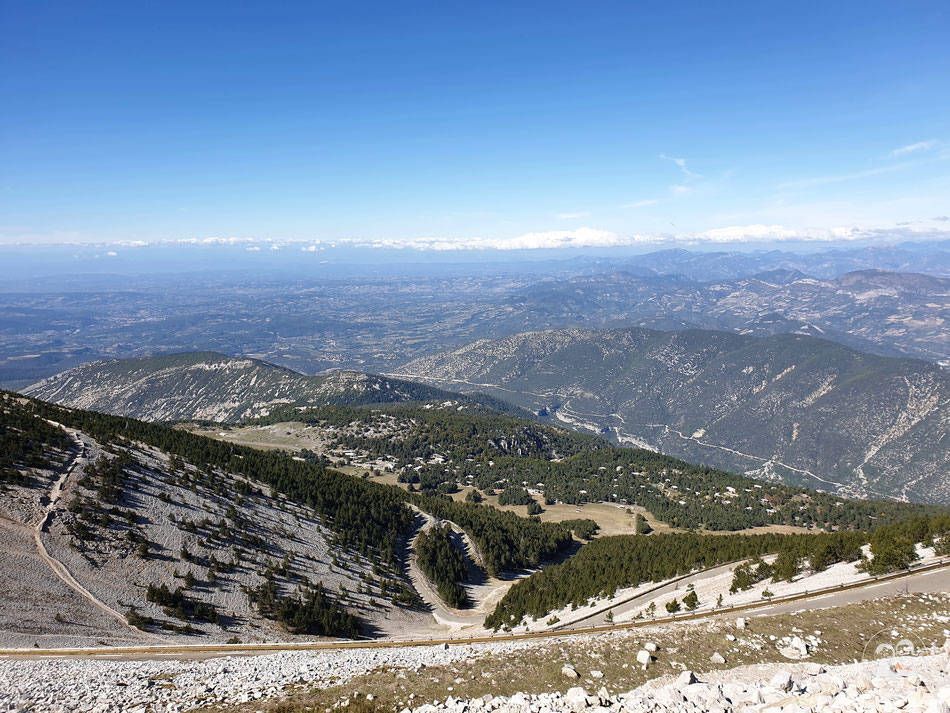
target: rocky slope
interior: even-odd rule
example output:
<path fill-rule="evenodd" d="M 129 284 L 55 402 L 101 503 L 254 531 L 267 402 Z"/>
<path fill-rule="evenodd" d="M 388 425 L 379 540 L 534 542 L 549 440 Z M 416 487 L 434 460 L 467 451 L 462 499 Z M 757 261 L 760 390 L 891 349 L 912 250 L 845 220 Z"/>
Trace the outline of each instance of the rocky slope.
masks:
<path fill-rule="evenodd" d="M 296 627 L 281 619 L 281 608 L 319 588 L 329 597 L 323 609 L 350 613 L 364 633 L 402 633 L 404 626 L 429 620 L 423 612 L 412 609 L 412 595 L 396 605 L 395 594 L 412 591 L 404 574 L 340 543 L 340 528 L 311 508 L 257 481 L 201 461 L 195 463 L 115 433 L 106 438 L 34 417 L 30 402 L 4 394 L 0 398 L 0 430 L 6 455 L 12 443 L 40 444 L 29 456 L 6 459 L 0 469 L 0 646 L 89 646 L 125 643 L 154 644 L 169 641 L 250 641 L 313 638 L 319 627 Z M 342 626 L 326 627 L 325 633 L 347 636 Z"/>
<path fill-rule="evenodd" d="M 328 404 L 353 404 L 435 399 L 447 396 L 440 390 L 358 372 L 342 371 L 325 376 L 308 376 L 258 360 L 233 358 L 212 352 L 192 352 L 128 360 L 111 360 L 88 363 L 48 378 L 22 390 L 29 395 L 66 406 L 156 421 L 191 420 L 234 421 L 267 415 L 275 406 L 285 404 L 323 405 Z"/>
<path fill-rule="evenodd" d="M 950 489 L 943 475 L 950 464 L 950 376 L 934 365 L 915 360 L 886 358 L 862 353 L 822 339 L 791 334 L 757 338 L 730 333 L 695 330 L 664 332 L 642 329 L 592 330 L 570 329 L 526 333 L 494 341 L 485 340 L 435 356 L 412 361 L 394 375 L 456 389 L 482 390 L 588 430 L 612 432 L 620 441 L 646 446 L 687 460 L 803 484 L 851 496 L 877 496 L 950 503 Z"/>

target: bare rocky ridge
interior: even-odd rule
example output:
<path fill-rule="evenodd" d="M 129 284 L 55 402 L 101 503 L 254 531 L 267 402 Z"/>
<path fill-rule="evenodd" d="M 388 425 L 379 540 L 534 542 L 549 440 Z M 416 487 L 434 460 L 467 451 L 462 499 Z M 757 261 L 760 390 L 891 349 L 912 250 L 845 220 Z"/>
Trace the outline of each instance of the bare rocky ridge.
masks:
<path fill-rule="evenodd" d="M 586 430 L 611 433 L 622 443 L 646 447 L 695 462 L 858 497 L 883 497 L 938 502 L 950 502 L 950 487 L 943 476 L 950 464 L 950 415 L 950 374 L 922 361 L 881 357 L 858 352 L 825 340 L 802 335 L 780 335 L 762 338 L 697 330 L 665 332 L 643 329 L 582 330 L 567 329 L 525 333 L 497 340 L 483 340 L 455 350 L 411 362 L 394 375 L 454 389 L 486 392 Z"/>
<path fill-rule="evenodd" d="M 23 390 L 26 394 L 62 405 L 153 421 L 202 420 L 229 422 L 267 415 L 275 406 L 295 403 L 315 405 L 338 403 L 349 404 L 397 401 L 443 396 L 438 390 L 357 372 L 341 371 L 325 376 L 308 376 L 258 360 L 233 358 L 210 352 L 195 352 L 128 360 L 112 360 L 89 363 L 48 378 Z"/>

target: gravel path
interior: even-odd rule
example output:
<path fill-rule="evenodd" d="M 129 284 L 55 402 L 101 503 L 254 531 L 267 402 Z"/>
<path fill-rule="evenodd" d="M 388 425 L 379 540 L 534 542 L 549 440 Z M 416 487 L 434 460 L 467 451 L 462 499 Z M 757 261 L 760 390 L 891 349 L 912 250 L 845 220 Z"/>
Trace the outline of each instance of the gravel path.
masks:
<path fill-rule="evenodd" d="M 159 642 L 164 641 L 160 637 L 144 632 L 128 623 L 124 616 L 98 599 L 76 580 L 65 565 L 50 555 L 43 542 L 42 535 L 48 532 L 50 524 L 59 510 L 59 502 L 69 479 L 80 465 L 85 462 L 86 446 L 77 431 L 52 421 L 47 421 L 52 425 L 65 430 L 72 439 L 77 450 L 64 470 L 61 477 L 55 482 L 48 498 L 45 514 L 34 529 L 33 536 L 39 555 L 61 581 L 100 610 L 118 620 L 124 627 L 137 634 L 143 635 Z"/>

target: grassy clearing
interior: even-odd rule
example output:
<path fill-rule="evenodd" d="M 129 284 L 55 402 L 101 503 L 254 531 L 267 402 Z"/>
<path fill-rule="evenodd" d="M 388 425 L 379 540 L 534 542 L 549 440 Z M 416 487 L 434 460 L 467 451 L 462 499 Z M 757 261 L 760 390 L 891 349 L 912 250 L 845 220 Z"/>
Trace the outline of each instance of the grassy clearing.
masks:
<path fill-rule="evenodd" d="M 549 640 L 526 649 L 488 656 L 477 656 L 450 666 L 426 667 L 419 670 L 382 669 L 343 684 L 295 691 L 279 702 L 258 703 L 226 709 L 229 713 L 322 711 L 349 699 L 349 712 L 398 710 L 449 697 L 472 698 L 487 694 L 509 696 L 517 692 L 540 693 L 580 685 L 593 692 L 603 686 L 611 693 L 622 693 L 657 677 L 678 673 L 683 666 L 699 673 L 753 664 L 788 661 L 779 652 L 771 636 L 777 639 L 797 633 L 819 636 L 821 642 L 808 661 L 830 664 L 848 663 L 863 656 L 866 643 L 880 630 L 894 628 L 925 646 L 943 644 L 950 621 L 950 594 L 897 596 L 844 607 L 749 619 L 746 630 L 736 629 L 734 619 L 617 632 Z M 645 672 L 636 664 L 636 653 L 647 640 L 660 646 L 654 663 Z M 573 663 L 581 677 L 578 681 L 566 678 L 560 671 L 564 663 Z M 708 660 L 715 651 L 725 657 L 727 663 L 716 666 Z M 370 692 L 377 698 L 369 705 L 362 697 Z M 602 680 L 591 677 L 592 670 L 604 672 Z M 728 641 L 726 635 L 736 636 L 736 641 Z"/>

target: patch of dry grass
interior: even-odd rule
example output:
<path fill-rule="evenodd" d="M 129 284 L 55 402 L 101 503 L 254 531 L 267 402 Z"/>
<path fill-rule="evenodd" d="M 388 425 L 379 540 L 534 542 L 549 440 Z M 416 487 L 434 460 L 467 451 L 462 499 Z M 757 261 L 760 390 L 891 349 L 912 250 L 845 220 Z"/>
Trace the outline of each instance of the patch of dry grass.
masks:
<path fill-rule="evenodd" d="M 866 642 L 881 629 L 894 627 L 928 646 L 944 642 L 950 594 L 896 596 L 844 607 L 748 619 L 747 629 L 737 630 L 734 618 L 711 622 L 612 632 L 605 634 L 550 639 L 526 649 L 495 655 L 474 657 L 450 666 L 424 667 L 419 670 L 383 669 L 357 678 L 345 684 L 294 693 L 283 701 L 263 705 L 259 703 L 227 709 L 230 713 L 324 711 L 348 699 L 351 713 L 399 710 L 452 696 L 467 699 L 489 694 L 493 696 L 561 691 L 577 684 L 593 691 L 603 686 L 611 693 L 625 692 L 659 676 L 678 673 L 684 666 L 698 673 L 760 663 L 787 662 L 773 641 L 800 631 L 802 636 L 817 635 L 821 642 L 809 660 L 826 664 L 841 664 L 862 658 Z M 644 672 L 636 662 L 636 654 L 647 640 L 660 646 L 654 663 Z M 560 671 L 565 663 L 573 664 L 581 677 L 579 681 L 566 678 Z M 726 664 L 711 664 L 709 658 L 716 651 L 726 658 Z M 594 670 L 604 673 L 600 680 L 590 676 Z M 375 701 L 366 702 L 365 694 L 373 694 Z"/>

